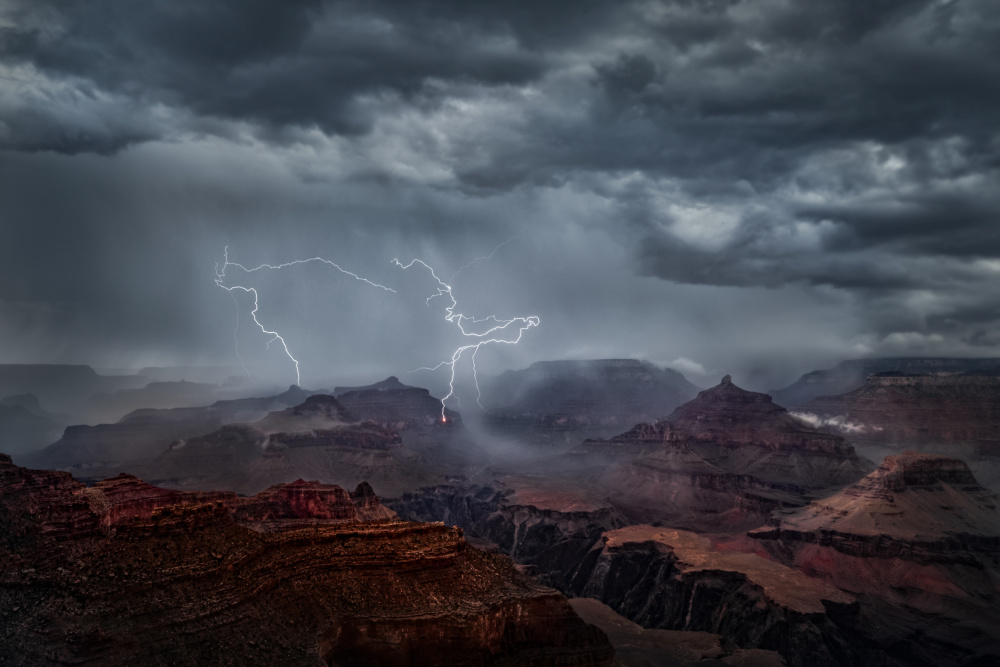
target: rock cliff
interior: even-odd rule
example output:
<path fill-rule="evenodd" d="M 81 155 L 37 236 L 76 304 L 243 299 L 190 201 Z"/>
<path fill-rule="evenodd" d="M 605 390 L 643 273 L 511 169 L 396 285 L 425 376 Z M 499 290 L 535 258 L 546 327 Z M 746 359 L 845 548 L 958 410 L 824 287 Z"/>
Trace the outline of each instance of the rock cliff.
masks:
<path fill-rule="evenodd" d="M 101 486 L 87 487 L 63 473 L 15 467 L 5 454 L 0 459 L 0 663 L 15 665 L 96 664 L 441 665 L 611 665 L 612 650 L 603 633 L 581 621 L 562 596 L 518 574 L 507 557 L 467 549 L 461 530 L 440 524 L 412 524 L 388 518 L 372 522 L 349 517 L 348 507 L 371 512 L 378 504 L 369 487 L 354 492 L 298 481 L 248 500 L 227 494 L 201 496 L 211 502 L 189 502 L 195 496 L 157 489 L 132 478 L 109 480 Z"/>
<path fill-rule="evenodd" d="M 831 369 L 813 371 L 805 374 L 793 384 L 781 389 L 774 390 L 769 393 L 781 404 L 790 407 L 798 407 L 820 396 L 843 394 L 863 386 L 867 378 L 873 374 L 891 372 L 911 374 L 917 373 L 930 374 L 954 374 L 984 372 L 996 372 L 1000 367 L 1000 358 L 962 358 L 905 357 L 901 358 L 876 358 L 844 361 Z"/>
<path fill-rule="evenodd" d="M 957 453 L 1000 456 L 1000 374 L 972 374 L 940 375 L 885 373 L 870 376 L 862 387 L 845 394 L 815 398 L 800 408 L 801 413 L 813 414 L 825 420 L 837 417 L 856 426 L 852 438 L 860 442 L 877 443 L 899 448 L 951 447 Z"/>
<path fill-rule="evenodd" d="M 875 657 L 862 645 L 855 645 L 843 626 L 858 614 L 854 599 L 832 586 L 793 569 L 752 554 L 716 551 L 707 539 L 685 531 L 637 525 L 606 532 L 575 570 L 569 584 L 573 594 L 596 598 L 624 616 L 647 628 L 702 631 L 721 634 L 728 645 L 777 651 L 792 665 L 860 665 Z"/>
<path fill-rule="evenodd" d="M 608 440 L 588 440 L 565 456 L 568 466 L 599 471 L 598 482 L 616 503 L 629 508 L 638 518 L 686 521 L 692 512 L 702 515 L 723 512 L 737 506 L 737 500 L 745 491 L 753 491 L 753 498 L 744 497 L 742 507 L 772 507 L 803 504 L 802 498 L 826 488 L 842 486 L 857 480 L 872 468 L 871 463 L 857 455 L 852 446 L 840 436 L 820 431 L 791 416 L 786 409 L 773 403 L 769 396 L 740 389 L 726 376 L 718 386 L 704 391 L 660 422 L 640 424 Z"/>
<path fill-rule="evenodd" d="M 871 617 L 886 616 L 880 627 L 886 642 L 913 643 L 929 653 L 923 657 L 939 664 L 960 664 L 978 659 L 1000 661 L 1000 550 L 1000 505 L 996 495 L 980 486 L 963 461 L 946 457 L 911 452 L 886 458 L 876 471 L 839 493 L 796 510 L 776 512 L 769 525 L 749 532 L 761 553 L 862 596 Z"/>

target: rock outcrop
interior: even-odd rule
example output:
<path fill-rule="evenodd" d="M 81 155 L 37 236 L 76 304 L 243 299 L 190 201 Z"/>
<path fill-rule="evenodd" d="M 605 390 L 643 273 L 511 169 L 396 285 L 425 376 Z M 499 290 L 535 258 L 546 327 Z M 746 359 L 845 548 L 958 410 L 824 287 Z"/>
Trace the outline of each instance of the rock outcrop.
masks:
<path fill-rule="evenodd" d="M 529 484 L 516 480 L 513 485 L 469 486 L 442 485 L 424 488 L 386 502 L 403 518 L 421 521 L 440 520 L 460 526 L 471 535 L 510 557 L 536 575 L 541 582 L 562 590 L 567 590 L 565 577 L 588 552 L 604 531 L 624 526 L 627 522 L 624 515 L 606 502 L 596 502 L 580 493 L 537 483 Z"/>
<path fill-rule="evenodd" d="M 983 372 L 997 372 L 1000 367 L 1000 358 L 946 358 L 904 357 L 900 358 L 878 358 L 844 361 L 831 369 L 814 371 L 804 374 L 799 380 L 785 388 L 769 392 L 780 404 L 790 407 L 798 407 L 820 396 L 843 394 L 864 386 L 867 378 L 873 374 L 891 372 L 910 374 L 918 373 L 942 375 Z"/>
<path fill-rule="evenodd" d="M 768 525 L 748 533 L 763 554 L 864 597 L 870 617 L 886 616 L 886 622 L 881 625 L 884 642 L 899 642 L 902 657 L 915 660 L 920 652 L 934 664 L 966 664 L 978 659 L 1000 661 L 1000 512 L 998 496 L 980 486 L 963 461 L 946 457 L 909 452 L 887 457 L 875 472 L 839 493 L 800 509 L 775 513 Z M 901 649 L 913 641 L 912 655 Z"/>
<path fill-rule="evenodd" d="M 801 407 L 800 412 L 816 416 L 826 421 L 836 417 L 853 426 L 852 439 L 899 448 L 951 447 L 955 453 L 1000 456 L 1000 373 L 988 374 L 983 373 L 944 375 L 882 373 L 870 376 L 862 387 L 844 394 L 818 397 Z"/>
<path fill-rule="evenodd" d="M 792 666 L 859 665 L 878 658 L 862 645 L 854 645 L 846 628 L 857 616 L 855 599 L 830 585 L 788 567 L 752 554 L 716 551 L 708 540 L 690 532 L 640 525 L 606 532 L 570 577 L 570 593 L 598 599 L 622 615 L 647 628 L 720 633 L 728 645 L 748 649 L 762 649 L 779 652 Z"/>
<path fill-rule="evenodd" d="M 378 504 L 369 488 L 361 487 L 353 494 L 298 481 L 249 500 L 223 493 L 212 501 L 157 505 L 178 500 L 175 494 L 126 477 L 89 488 L 64 473 L 15 467 L 5 454 L 0 457 L 0 663 L 15 665 L 95 664 L 442 665 L 611 665 L 612 650 L 603 633 L 581 621 L 561 595 L 519 574 L 506 557 L 467 549 L 461 530 L 439 524 L 349 520 L 341 510 L 349 506 L 370 511 Z"/>
<path fill-rule="evenodd" d="M 697 398 L 681 406 L 663 421 L 641 424 L 608 440 L 588 440 L 565 456 L 568 466 L 599 471 L 599 483 L 617 504 L 631 508 L 638 518 L 686 521 L 691 512 L 699 515 L 716 514 L 736 507 L 738 498 L 743 497 L 742 508 L 804 505 L 803 498 L 827 488 L 843 486 L 860 478 L 873 467 L 842 437 L 818 430 L 791 416 L 786 409 L 773 403 L 769 396 L 738 388 L 727 375 L 717 387 L 700 392 Z M 750 491 L 753 497 L 740 495 Z"/>
<path fill-rule="evenodd" d="M 571 606 L 585 621 L 598 627 L 606 633 L 616 652 L 616 661 L 623 667 L 703 667 L 707 665 L 729 665 L 743 667 L 783 667 L 787 664 L 778 652 L 755 649 L 735 649 L 718 634 L 696 631 L 676 631 L 660 629 L 648 629 L 628 620 L 597 600 L 590 598 L 575 598 L 570 601 Z"/>

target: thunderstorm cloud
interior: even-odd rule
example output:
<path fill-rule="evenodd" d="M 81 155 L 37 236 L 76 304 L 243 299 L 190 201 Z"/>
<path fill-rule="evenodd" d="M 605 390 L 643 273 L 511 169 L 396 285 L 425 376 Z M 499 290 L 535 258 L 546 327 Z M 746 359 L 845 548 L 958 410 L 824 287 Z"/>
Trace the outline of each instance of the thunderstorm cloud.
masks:
<path fill-rule="evenodd" d="M 992 1 L 711 0 L 550 2 L 183 0 L 124 3 L 107 0 L 5 0 L 0 8 L 0 362 L 76 362 L 108 367 L 171 363 L 234 363 L 234 322 L 251 307 L 212 283 L 225 246 L 248 266 L 322 255 L 374 280 L 413 287 L 412 300 L 368 296 L 314 270 L 261 282 L 261 313 L 323 378 L 377 379 L 439 361 L 448 332 L 435 327 L 441 313 L 390 261 L 421 258 L 455 279 L 455 294 L 470 315 L 540 316 L 542 324 L 520 343 L 476 358 L 491 373 L 540 359 L 626 356 L 677 362 L 705 385 L 704 369 L 734 372 L 735 379 L 763 389 L 839 359 L 877 354 L 995 355 L 1000 337 L 1000 5 Z M 251 355 L 266 342 L 243 331 L 242 348 Z"/>

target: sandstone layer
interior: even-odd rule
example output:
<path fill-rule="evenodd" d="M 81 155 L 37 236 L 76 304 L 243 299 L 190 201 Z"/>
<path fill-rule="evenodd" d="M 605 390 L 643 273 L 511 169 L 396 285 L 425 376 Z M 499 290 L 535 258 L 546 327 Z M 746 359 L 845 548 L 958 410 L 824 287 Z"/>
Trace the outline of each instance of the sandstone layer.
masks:
<path fill-rule="evenodd" d="M 884 640 L 917 645 L 939 664 L 964 664 L 978 659 L 1000 661 L 1000 526 L 1000 504 L 996 495 L 980 486 L 963 461 L 946 457 L 911 452 L 886 458 L 875 472 L 839 493 L 800 509 L 776 513 L 766 526 L 748 533 L 762 553 L 861 596 L 872 616 L 879 616 Z"/>
<path fill-rule="evenodd" d="M 152 487 L 127 476 L 88 488 L 65 473 L 22 469 L 0 455 L 0 662 L 15 665 L 85 664 L 267 665 L 611 665 L 612 650 L 603 633 L 581 621 L 562 596 L 520 575 L 506 557 L 467 549 L 461 530 L 440 524 L 413 524 L 396 520 L 360 521 L 346 509 L 374 511 L 379 503 L 367 487 L 351 493 L 300 482 L 245 500 L 230 494 L 202 494 L 200 502 L 189 502 L 195 496 Z"/>

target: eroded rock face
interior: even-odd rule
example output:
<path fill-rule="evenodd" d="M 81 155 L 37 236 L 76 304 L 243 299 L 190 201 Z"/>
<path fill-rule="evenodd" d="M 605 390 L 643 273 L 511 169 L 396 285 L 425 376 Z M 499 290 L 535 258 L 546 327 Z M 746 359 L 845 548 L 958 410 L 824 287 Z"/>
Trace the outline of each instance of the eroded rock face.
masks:
<path fill-rule="evenodd" d="M 681 406 L 662 422 L 640 424 L 609 440 L 588 440 L 566 456 L 567 465 L 598 470 L 599 482 L 613 500 L 645 520 L 687 521 L 691 514 L 717 514 L 737 507 L 737 499 L 746 491 L 752 491 L 757 504 L 744 497 L 742 508 L 792 506 L 806 502 L 803 498 L 818 491 L 854 482 L 871 469 L 868 461 L 859 457 L 845 438 L 812 427 L 795 418 L 765 395 L 740 389 L 727 376 L 718 386 L 700 393 L 696 399 Z"/>
<path fill-rule="evenodd" d="M 499 486 L 467 487 L 442 485 L 422 489 L 387 502 L 405 519 L 426 521 L 440 520 L 457 525 L 510 557 L 537 577 L 543 583 L 564 591 L 568 590 L 566 576 L 589 551 L 604 531 L 626 525 L 627 520 L 618 510 L 606 503 L 600 504 L 584 501 L 572 494 L 553 492 L 549 489 L 515 488 Z"/>
<path fill-rule="evenodd" d="M 944 375 L 886 373 L 870 376 L 862 387 L 845 394 L 821 396 L 802 406 L 801 411 L 824 419 L 839 418 L 856 426 L 852 437 L 859 441 L 882 444 L 894 447 L 922 448 L 931 445 L 951 445 L 958 450 L 963 446 L 975 455 L 1000 455 L 1000 373 Z"/>
<path fill-rule="evenodd" d="M 790 568 L 751 554 L 715 551 L 707 539 L 685 531 L 639 525 L 606 532 L 569 579 L 573 594 L 596 598 L 624 616 L 647 628 L 702 631 L 721 634 L 731 645 L 777 651 L 792 665 L 858 665 L 877 658 L 861 646 L 854 646 L 842 625 L 858 615 L 854 599 L 833 587 Z"/>
<path fill-rule="evenodd" d="M 871 617 L 884 616 L 892 621 L 880 625 L 883 643 L 898 642 L 899 653 L 907 659 L 930 661 L 934 664 L 963 664 L 977 659 L 1000 660 L 1000 504 L 996 495 L 980 486 L 962 461 L 946 457 L 909 452 L 887 457 L 875 472 L 839 493 L 796 510 L 776 512 L 767 526 L 748 533 L 763 554 L 861 596 Z M 918 636 L 922 637 L 911 655 L 901 648 Z"/>
<path fill-rule="evenodd" d="M 769 529 L 752 532 L 751 536 L 763 539 L 820 544 L 849 555 L 879 558 L 899 558 L 925 564 L 931 562 L 975 562 L 977 553 L 1000 560 L 1000 502 L 997 495 L 980 486 L 963 461 L 943 456 L 909 452 L 886 458 L 876 471 L 832 497 L 812 503 L 802 509 L 776 514 Z"/>
<path fill-rule="evenodd" d="M 585 621 L 602 629 L 608 636 L 616 652 L 616 659 L 625 667 L 703 667 L 707 665 L 730 665 L 744 667 L 784 667 L 787 663 L 777 652 L 758 649 L 741 649 L 732 647 L 727 641 L 724 646 L 721 635 L 699 631 L 678 631 L 644 628 L 620 615 L 606 605 L 592 598 L 574 598 L 569 603 Z"/>
<path fill-rule="evenodd" d="M 335 409 L 333 419 L 325 414 L 326 408 L 314 411 L 307 410 L 298 423 L 292 409 L 272 415 L 252 425 L 229 425 L 207 435 L 176 442 L 154 462 L 140 469 L 159 484 L 180 489 L 221 489 L 253 494 L 269 486 L 302 477 L 316 477 L 325 483 L 353 486 L 365 479 L 371 479 L 384 489 L 398 493 L 401 488 L 415 488 L 435 478 L 419 455 L 404 446 L 399 433 L 370 422 L 342 423 Z M 314 403 L 320 405 L 336 399 L 316 395 Z M 298 429 L 286 432 L 268 431 L 280 427 Z"/>
<path fill-rule="evenodd" d="M 300 480 L 247 500 L 226 493 L 211 502 L 156 503 L 177 500 L 174 494 L 125 477 L 88 488 L 64 473 L 21 469 L 0 455 L 0 619 L 0 661 L 11 665 L 91 664 L 195 664 L 342 665 L 352 664 L 559 665 L 611 665 L 612 651 L 603 633 L 579 620 L 562 596 L 520 575 L 506 557 L 467 549 L 461 530 L 440 524 L 405 523 L 391 518 L 374 522 L 349 521 L 347 508 L 372 510 L 379 505 L 370 488 L 361 487 L 353 493 Z"/>

